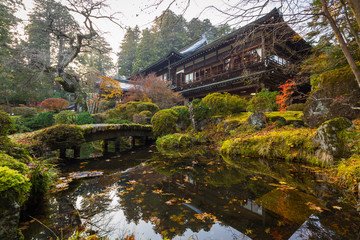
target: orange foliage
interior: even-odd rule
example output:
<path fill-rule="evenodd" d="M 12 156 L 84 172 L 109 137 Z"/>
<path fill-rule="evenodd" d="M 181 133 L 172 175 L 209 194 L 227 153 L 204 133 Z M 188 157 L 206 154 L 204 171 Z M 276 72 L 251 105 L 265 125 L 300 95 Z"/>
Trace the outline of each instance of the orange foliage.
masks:
<path fill-rule="evenodd" d="M 48 110 L 52 111 L 59 112 L 64 109 L 68 106 L 68 101 L 64 99 L 56 98 L 49 98 L 47 99 L 46 99 L 42 102 L 40 104 L 41 107 Z"/>
<path fill-rule="evenodd" d="M 101 95 L 103 97 L 106 99 L 111 99 L 120 100 L 123 95 L 123 91 L 120 86 L 119 82 L 112 78 L 107 76 L 100 76 L 101 81 L 99 85 L 100 85 Z"/>
<path fill-rule="evenodd" d="M 152 102 L 157 105 L 161 108 L 169 108 L 176 105 L 179 102 L 183 101 L 183 98 L 181 94 L 173 92 L 170 88 L 170 82 L 164 81 L 163 79 L 159 78 L 153 72 L 145 77 L 139 76 L 132 80 L 132 87 L 131 91 L 126 98 L 125 101 L 133 101 L 135 100 L 147 102 Z"/>
<path fill-rule="evenodd" d="M 289 79 L 282 85 L 278 87 L 282 90 L 280 90 L 280 94 L 276 96 L 276 103 L 280 104 L 279 105 L 279 110 L 281 111 L 285 111 L 287 107 L 291 104 L 292 96 L 294 92 L 295 86 L 296 85 L 293 79 Z"/>

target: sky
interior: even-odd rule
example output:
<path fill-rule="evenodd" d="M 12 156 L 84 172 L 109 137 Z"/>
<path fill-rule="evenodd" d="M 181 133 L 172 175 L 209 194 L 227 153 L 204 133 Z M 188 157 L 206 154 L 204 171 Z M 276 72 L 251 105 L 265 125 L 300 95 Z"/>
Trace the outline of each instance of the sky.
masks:
<path fill-rule="evenodd" d="M 104 37 L 108 42 L 112 48 L 112 57 L 116 62 L 116 53 L 120 51 L 119 47 L 124 36 L 126 27 L 135 27 L 137 24 L 141 30 L 151 26 L 155 17 L 160 15 L 169 5 L 174 0 L 163 0 L 162 4 L 155 6 L 150 6 L 162 0 L 106 0 L 110 8 L 105 11 L 109 14 L 119 12 L 117 16 L 118 22 L 123 28 L 107 20 L 96 20 L 95 23 L 98 28 L 104 33 Z M 182 14 L 189 21 L 196 16 L 202 20 L 208 18 L 214 25 L 218 25 L 224 23 L 227 15 L 214 10 L 208 10 L 202 12 L 206 7 L 212 5 L 220 9 L 226 9 L 229 4 L 236 4 L 239 0 L 176 0 L 171 6 L 171 10 L 178 14 Z M 16 15 L 23 20 L 23 24 L 19 26 L 18 32 L 23 35 L 23 27 L 27 24 L 28 14 L 33 8 L 33 0 L 22 0 L 26 9 L 20 9 Z M 233 22 L 229 23 L 236 27 L 242 24 L 233 20 Z M 189 6 L 184 13 L 184 9 L 188 1 L 191 2 Z M 82 20 L 75 16 L 78 21 Z M 270 7 L 268 11 L 272 10 Z M 65 2 L 64 0 L 60 2 Z"/>

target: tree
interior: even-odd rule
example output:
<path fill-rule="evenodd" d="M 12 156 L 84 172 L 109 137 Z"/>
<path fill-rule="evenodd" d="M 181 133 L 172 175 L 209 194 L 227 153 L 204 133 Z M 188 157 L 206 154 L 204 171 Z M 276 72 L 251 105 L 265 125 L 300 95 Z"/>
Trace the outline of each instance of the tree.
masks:
<path fill-rule="evenodd" d="M 140 38 L 140 31 L 137 25 L 134 29 L 128 28 L 127 27 L 126 32 L 123 40 L 121 44 L 121 50 L 118 55 L 118 76 L 121 76 L 130 77 L 133 72 L 134 67 L 136 58 L 136 51 Z"/>
<path fill-rule="evenodd" d="M 131 81 L 132 87 L 130 90 L 130 92 L 124 101 L 132 101 L 136 100 L 146 102 L 153 102 L 161 108 L 169 108 L 178 104 L 178 103 L 183 101 L 182 94 L 173 92 L 169 87 L 169 84 L 163 80 L 159 78 L 157 78 L 155 74 L 150 74 L 145 77 L 139 76 Z"/>
<path fill-rule="evenodd" d="M 100 91 L 101 97 L 105 98 L 106 99 L 113 99 L 117 101 L 121 99 L 123 95 L 123 91 L 120 86 L 119 82 L 112 78 L 107 76 L 100 76 L 101 81 L 100 81 L 99 85 L 100 87 Z"/>
<path fill-rule="evenodd" d="M 156 46 L 156 40 L 150 30 L 147 28 L 142 31 L 142 37 L 137 47 L 136 52 L 136 58 L 132 73 L 136 73 L 143 69 L 147 67 L 152 63 L 157 61 L 160 57 L 161 56 L 157 55 Z"/>

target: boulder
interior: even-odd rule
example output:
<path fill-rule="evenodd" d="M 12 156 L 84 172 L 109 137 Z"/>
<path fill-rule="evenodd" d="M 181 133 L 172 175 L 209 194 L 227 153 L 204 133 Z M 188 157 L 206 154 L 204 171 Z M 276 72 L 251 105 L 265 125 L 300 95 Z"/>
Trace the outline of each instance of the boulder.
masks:
<path fill-rule="evenodd" d="M 264 113 L 256 112 L 254 113 L 252 113 L 247 120 L 247 122 L 253 126 L 258 130 L 259 130 L 265 127 L 267 120 L 266 115 Z"/>
<path fill-rule="evenodd" d="M 345 117 L 351 120 L 360 117 L 360 89 L 349 67 L 344 67 L 342 68 L 328 71 L 315 78 L 312 82 L 312 92 L 308 99 L 304 112 L 304 118 L 307 124 L 308 125 L 313 128 L 320 126 L 324 122 L 330 119 L 341 117 Z"/>
<path fill-rule="evenodd" d="M 286 119 L 284 117 L 278 116 L 272 116 L 274 117 L 270 117 L 269 121 L 270 119 L 270 121 L 275 123 L 277 121 L 281 123 L 281 125 L 286 125 Z"/>
<path fill-rule="evenodd" d="M 296 128 L 301 128 L 305 126 L 305 125 L 303 120 L 287 120 L 286 123 L 286 125 L 292 125 Z"/>
<path fill-rule="evenodd" d="M 321 160 L 331 161 L 332 160 L 338 158 L 346 157 L 347 153 L 347 150 L 343 141 L 340 136 L 340 133 L 344 130 L 354 127 L 352 123 L 349 119 L 345 118 L 336 118 L 331 120 L 327 121 L 320 126 L 315 134 L 313 139 L 315 143 L 319 144 L 320 151 L 317 153 L 317 157 Z"/>

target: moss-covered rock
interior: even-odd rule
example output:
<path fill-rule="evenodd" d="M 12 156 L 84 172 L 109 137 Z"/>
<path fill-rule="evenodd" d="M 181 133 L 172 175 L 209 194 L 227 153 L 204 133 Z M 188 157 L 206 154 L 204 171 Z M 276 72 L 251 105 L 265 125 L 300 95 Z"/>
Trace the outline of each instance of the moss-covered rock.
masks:
<path fill-rule="evenodd" d="M 187 134 L 183 134 L 175 133 L 176 134 L 172 134 L 166 135 L 157 139 L 156 143 L 157 147 L 165 149 L 169 149 L 184 148 L 189 147 L 192 143 L 193 141 L 191 137 Z"/>
<path fill-rule="evenodd" d="M 305 106 L 304 115 L 306 123 L 312 128 L 317 127 L 327 120 L 339 117 L 345 117 L 351 120 L 360 117 L 360 111 L 351 107 L 360 107 L 360 89 L 357 83 L 351 70 L 348 66 L 341 68 L 326 72 L 318 76 L 315 82 L 313 79 L 312 84 L 313 90 Z"/>
<path fill-rule="evenodd" d="M 263 157 L 269 159 L 301 160 L 311 162 L 317 162 L 315 156 L 315 152 L 318 146 L 312 142 L 312 130 L 301 130 L 285 129 L 281 131 L 270 132 L 265 135 L 263 134 L 246 136 L 241 138 L 231 139 L 224 142 L 220 150 L 225 159 L 229 157 L 236 156 L 259 157 Z"/>
<path fill-rule="evenodd" d="M 332 158 L 340 158 L 348 156 L 348 151 L 345 146 L 344 142 L 340 135 L 342 131 L 353 127 L 352 123 L 349 119 L 343 118 L 338 118 L 327 121 L 320 126 L 314 136 L 314 142 L 319 144 L 320 149 L 325 153 L 330 155 L 327 160 L 332 160 Z M 322 153 L 323 157 L 326 156 Z"/>
<path fill-rule="evenodd" d="M 184 130 L 189 127 L 191 123 L 190 118 L 190 112 L 188 107 L 184 106 L 177 106 L 170 109 L 174 110 L 178 115 L 177 127 L 183 130 Z"/>
<path fill-rule="evenodd" d="M 153 132 L 155 136 L 162 136 L 176 132 L 176 123 L 178 119 L 178 115 L 174 110 L 168 109 L 163 109 L 165 110 L 161 110 L 154 115 L 151 120 L 151 122 L 153 126 Z"/>
<path fill-rule="evenodd" d="M 305 126 L 305 124 L 303 120 L 287 120 L 285 124 L 287 125 L 291 125 L 295 127 L 296 128 L 301 128 Z"/>
<path fill-rule="evenodd" d="M 267 118 L 265 114 L 260 112 L 255 112 L 254 114 L 253 112 L 247 120 L 248 124 L 250 124 L 255 127 L 255 128 L 259 130 L 265 127 L 267 120 Z"/>
<path fill-rule="evenodd" d="M 269 117 L 270 122 L 274 122 L 274 123 L 278 121 L 279 122 L 280 122 L 282 126 L 286 125 L 286 119 L 284 117 L 278 116 L 271 116 L 273 117 Z"/>

